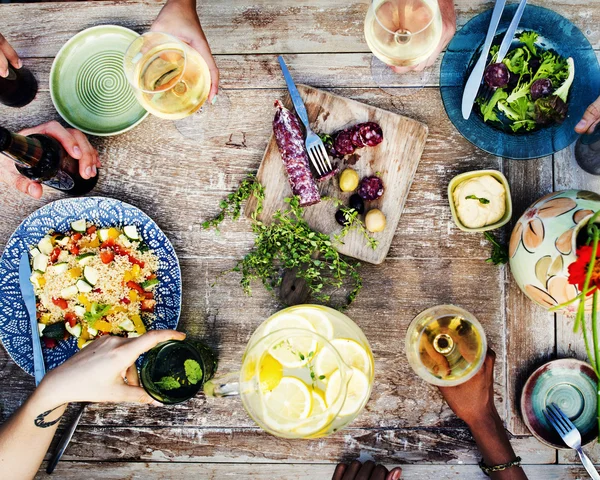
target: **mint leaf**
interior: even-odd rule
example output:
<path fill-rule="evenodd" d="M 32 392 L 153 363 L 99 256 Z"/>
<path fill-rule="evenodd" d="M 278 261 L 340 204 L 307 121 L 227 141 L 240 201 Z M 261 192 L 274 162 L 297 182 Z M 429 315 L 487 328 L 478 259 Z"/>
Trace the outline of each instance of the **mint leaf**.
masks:
<path fill-rule="evenodd" d="M 203 376 L 203 372 L 200 364 L 196 361 L 192 359 L 187 359 L 184 363 L 184 367 L 186 376 L 188 380 L 191 384 L 195 385 L 202 380 Z"/>
<path fill-rule="evenodd" d="M 164 390 L 168 391 L 177 389 L 181 387 L 181 385 L 179 381 L 173 377 L 171 376 L 164 376 L 166 377 L 162 377 L 160 381 L 156 382 L 154 382 L 155 386 L 157 386 L 163 390 Z"/>

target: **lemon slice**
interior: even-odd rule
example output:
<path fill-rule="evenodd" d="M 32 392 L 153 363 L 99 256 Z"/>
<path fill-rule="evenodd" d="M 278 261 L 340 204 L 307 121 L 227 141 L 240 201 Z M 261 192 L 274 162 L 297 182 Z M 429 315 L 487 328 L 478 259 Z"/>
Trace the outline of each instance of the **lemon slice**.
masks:
<path fill-rule="evenodd" d="M 278 384 L 271 392 L 266 394 L 264 398 L 266 409 L 289 422 L 296 422 L 307 418 L 312 410 L 313 404 L 313 397 L 307 385 L 296 377 L 282 377 Z M 286 426 L 270 416 L 269 421 L 276 430 L 285 432 Z"/>
<path fill-rule="evenodd" d="M 305 337 L 292 336 L 270 347 L 269 353 L 285 367 L 292 368 L 296 368 L 304 366 L 308 361 L 310 357 L 310 352 L 315 352 L 317 348 L 317 340 L 309 335 L 308 335 Z M 306 330 L 314 333 L 315 329 L 310 322 L 301 316 L 290 313 L 284 313 L 273 318 L 264 326 L 264 335 L 280 330 L 293 328 Z"/>
<path fill-rule="evenodd" d="M 347 393 L 343 406 L 339 413 L 339 416 L 346 416 L 358 413 L 369 391 L 369 381 L 366 375 L 359 369 L 353 367 L 352 376 L 348 384 Z M 331 405 L 336 401 L 338 394 L 341 389 L 341 375 L 338 369 L 331 375 L 327 385 L 325 397 L 327 405 Z"/>
<path fill-rule="evenodd" d="M 324 397 L 324 392 L 318 389 L 312 391 L 313 406 L 310 415 L 300 426 L 293 430 L 293 432 L 304 438 L 320 436 L 326 434 L 325 430 L 329 425 L 333 419 L 333 414 L 323 415 L 327 411 L 327 406 Z"/>
<path fill-rule="evenodd" d="M 334 337 L 334 328 L 332 323 L 326 314 L 315 307 L 301 307 L 293 310 L 291 314 L 300 316 L 309 321 L 317 333 L 330 340 Z"/>
<path fill-rule="evenodd" d="M 371 360 L 369 355 L 365 349 L 357 341 L 350 339 L 333 339 L 331 344 L 338 352 L 345 363 L 349 366 L 354 367 L 360 370 L 365 374 L 369 374 L 371 369 Z M 333 371 L 340 368 L 333 353 L 329 347 L 324 347 L 315 357 L 315 371 L 318 376 L 324 375 L 327 379 Z"/>
<path fill-rule="evenodd" d="M 283 367 L 271 354 L 266 354 L 261 361 L 259 368 L 259 379 L 261 392 L 269 392 L 275 389 L 279 384 L 283 376 Z"/>

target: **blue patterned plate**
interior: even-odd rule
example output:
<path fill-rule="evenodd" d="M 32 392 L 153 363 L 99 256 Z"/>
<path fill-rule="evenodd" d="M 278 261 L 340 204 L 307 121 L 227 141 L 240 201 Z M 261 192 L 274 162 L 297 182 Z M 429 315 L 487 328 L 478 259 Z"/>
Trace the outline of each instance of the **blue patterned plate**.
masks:
<path fill-rule="evenodd" d="M 541 46 L 554 50 L 565 57 L 573 57 L 575 65 L 575 77 L 569 93 L 568 106 L 568 116 L 561 125 L 554 125 L 531 133 L 515 134 L 504 132 L 488 124 L 473 110 L 469 120 L 463 120 L 461 110 L 462 94 L 467 77 L 481 49 L 491 19 L 491 10 L 481 13 L 473 18 L 459 30 L 450 43 L 442 60 L 440 76 L 441 95 L 447 114 L 454 125 L 464 137 L 476 146 L 494 155 L 515 159 L 532 159 L 552 154 L 567 147 L 578 138 L 573 128 L 582 116 L 585 110 L 600 94 L 600 70 L 592 46 L 578 28 L 565 18 L 554 12 L 542 7 L 527 5 L 520 23 L 518 33 L 525 30 L 538 32 Z M 517 5 L 513 4 L 506 7 L 498 29 L 498 34 L 503 34 L 514 15 Z"/>
<path fill-rule="evenodd" d="M 181 273 L 178 259 L 173 246 L 154 221 L 138 208 L 117 200 L 99 197 L 86 197 L 55 201 L 35 211 L 24 220 L 10 238 L 0 260 L 0 338 L 4 346 L 15 362 L 29 374 L 33 376 L 33 355 L 29 320 L 20 292 L 18 271 L 20 256 L 38 242 L 50 230 L 65 232 L 70 229 L 70 223 L 82 218 L 100 227 L 136 225 L 143 239 L 159 259 L 158 277 L 161 281 L 156 290 L 155 320 L 148 329 L 175 329 L 178 323 L 181 307 Z M 68 341 L 62 341 L 53 349 L 42 348 L 47 370 L 55 368 L 78 351 L 76 340 L 71 336 Z"/>

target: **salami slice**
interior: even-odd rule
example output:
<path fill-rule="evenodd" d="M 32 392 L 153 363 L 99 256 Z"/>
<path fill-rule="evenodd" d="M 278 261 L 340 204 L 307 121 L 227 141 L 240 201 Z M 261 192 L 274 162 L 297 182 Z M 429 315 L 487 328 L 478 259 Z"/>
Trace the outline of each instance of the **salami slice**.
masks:
<path fill-rule="evenodd" d="M 354 153 L 356 147 L 354 145 L 352 140 L 353 134 L 353 129 L 351 128 L 340 131 L 336 134 L 334 140 L 334 147 L 337 152 L 342 156 L 347 155 Z"/>
<path fill-rule="evenodd" d="M 380 144 L 383 140 L 383 133 L 380 125 L 374 122 L 367 122 L 356 125 L 354 128 L 358 128 L 358 136 L 361 142 L 366 146 L 372 147 Z"/>
<path fill-rule="evenodd" d="M 309 159 L 305 147 L 304 137 L 297 117 L 289 110 L 284 107 L 280 101 L 276 99 L 275 103 L 276 111 L 273 122 L 273 131 L 288 177 L 293 194 L 299 197 L 301 206 L 309 206 L 320 202 L 320 195 L 310 169 Z"/>
<path fill-rule="evenodd" d="M 317 176 L 317 180 L 318 182 L 322 182 L 328 179 L 333 177 L 338 174 L 340 170 L 339 165 L 333 163 L 333 169 L 329 172 L 321 176 Z"/>
<path fill-rule="evenodd" d="M 384 188 L 382 180 L 377 176 L 370 176 L 362 179 L 358 188 L 358 195 L 365 200 L 373 200 L 377 199 L 382 196 L 384 192 Z"/>

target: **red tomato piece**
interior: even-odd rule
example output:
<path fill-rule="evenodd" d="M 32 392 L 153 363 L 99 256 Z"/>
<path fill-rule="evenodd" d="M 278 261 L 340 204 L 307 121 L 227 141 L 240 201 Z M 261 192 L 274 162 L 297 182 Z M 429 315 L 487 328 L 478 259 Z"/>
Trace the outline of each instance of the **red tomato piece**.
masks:
<path fill-rule="evenodd" d="M 147 281 L 148 280 L 156 279 L 157 278 L 156 274 L 151 274 L 147 277 Z"/>
<path fill-rule="evenodd" d="M 45 345 L 45 347 L 50 349 L 56 347 L 58 343 L 57 340 L 51 338 L 43 337 L 42 338 L 42 339 Z"/>
<path fill-rule="evenodd" d="M 51 263 L 55 263 L 58 259 L 59 255 L 60 255 L 61 251 L 60 247 L 55 247 L 51 253 L 49 258 Z"/>
<path fill-rule="evenodd" d="M 96 232 L 97 229 L 96 226 L 92 225 L 93 226 L 88 227 L 86 231 L 87 234 L 90 235 Z"/>
<path fill-rule="evenodd" d="M 65 321 L 67 321 L 68 322 L 70 327 L 74 327 L 78 322 L 78 319 L 74 312 L 67 312 L 65 315 Z"/>
<path fill-rule="evenodd" d="M 144 295 L 144 297 L 147 299 L 153 299 L 154 297 L 154 296 L 153 292 L 146 292 L 145 290 Z"/>
<path fill-rule="evenodd" d="M 145 299 L 141 301 L 141 311 L 146 312 L 154 312 L 154 308 L 156 304 L 156 301 L 152 299 Z"/>
<path fill-rule="evenodd" d="M 135 290 L 140 293 L 142 294 L 144 293 L 144 289 L 137 283 L 133 281 L 128 281 L 127 284 L 128 287 Z"/>
<path fill-rule="evenodd" d="M 131 303 L 130 299 L 126 297 L 125 297 L 121 299 L 120 302 L 128 305 L 129 304 Z"/>
<path fill-rule="evenodd" d="M 94 289 L 93 288 L 92 293 L 102 293 L 102 289 L 98 288 Z"/>
<path fill-rule="evenodd" d="M 143 261 L 139 260 L 132 256 L 132 255 L 129 254 L 127 255 L 130 263 L 140 266 L 142 269 L 145 265 L 145 263 Z"/>
<path fill-rule="evenodd" d="M 62 309 L 66 310 L 68 308 L 68 304 L 66 300 L 62 298 L 57 298 L 59 299 L 53 298 L 52 297 L 52 301 L 54 304 Z"/>
<path fill-rule="evenodd" d="M 114 256 L 115 256 L 114 252 L 110 250 L 102 250 L 100 253 L 100 257 L 101 261 L 105 264 L 108 264 L 114 260 Z"/>
<path fill-rule="evenodd" d="M 113 251 L 118 255 L 124 256 L 128 255 L 128 251 L 119 245 L 118 244 L 114 244 L 112 247 Z"/>
<path fill-rule="evenodd" d="M 79 247 L 76 245 L 71 245 L 69 248 L 69 252 L 73 255 L 78 255 L 80 251 Z"/>
<path fill-rule="evenodd" d="M 101 248 L 103 249 L 107 248 L 111 248 L 115 246 L 115 244 L 114 239 L 108 239 L 101 244 Z"/>
<path fill-rule="evenodd" d="M 82 234 L 80 233 L 76 233 L 71 236 L 71 239 L 75 242 L 79 241 L 82 237 Z"/>

